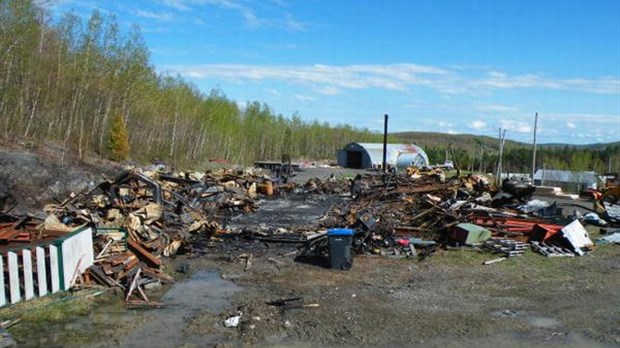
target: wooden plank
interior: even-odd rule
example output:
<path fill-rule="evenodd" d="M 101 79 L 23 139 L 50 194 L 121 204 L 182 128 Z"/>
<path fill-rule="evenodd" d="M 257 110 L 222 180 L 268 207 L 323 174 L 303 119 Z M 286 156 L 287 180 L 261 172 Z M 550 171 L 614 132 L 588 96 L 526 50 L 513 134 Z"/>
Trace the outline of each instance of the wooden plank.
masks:
<path fill-rule="evenodd" d="M 109 287 L 114 287 L 117 283 L 112 279 L 104 274 L 102 270 L 99 266 L 93 266 L 88 269 L 88 273 L 99 283 L 102 285 Z"/>
<path fill-rule="evenodd" d="M 25 300 L 28 300 L 34 298 L 34 286 L 33 277 L 32 258 L 32 254 L 30 250 L 24 249 L 22 252 L 23 272 L 24 280 L 24 284 Z"/>
<path fill-rule="evenodd" d="M 38 246 L 36 249 L 36 256 L 38 287 L 38 293 L 39 297 L 46 295 L 48 291 L 47 278 L 46 261 L 45 254 L 45 248 Z"/>
<path fill-rule="evenodd" d="M 11 304 L 15 304 L 21 300 L 20 287 L 19 271 L 18 258 L 16 253 L 12 251 L 7 252 L 8 257 L 9 279 L 10 300 Z"/>
<path fill-rule="evenodd" d="M 1 271 L 0 278 L 0 307 L 6 305 L 5 281 L 4 272 L 4 266 L 3 257 L 0 253 L 0 273 Z"/>
<path fill-rule="evenodd" d="M 135 253 L 136 253 L 139 258 L 152 266 L 156 266 L 158 267 L 162 264 L 161 260 L 156 257 L 152 254 L 146 250 L 139 244 L 130 238 L 128 241 L 128 245 L 131 250 Z"/>
<path fill-rule="evenodd" d="M 60 289 L 60 279 L 58 251 L 57 247 L 53 245 L 49 245 L 50 263 L 51 288 L 51 292 L 54 293 L 58 292 Z"/>

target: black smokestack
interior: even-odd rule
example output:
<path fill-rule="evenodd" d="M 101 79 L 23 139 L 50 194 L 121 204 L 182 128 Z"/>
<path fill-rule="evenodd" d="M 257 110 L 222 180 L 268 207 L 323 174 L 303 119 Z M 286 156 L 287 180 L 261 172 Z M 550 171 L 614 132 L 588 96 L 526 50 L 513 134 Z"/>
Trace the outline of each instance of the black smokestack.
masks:
<path fill-rule="evenodd" d="M 387 147 L 388 127 L 388 114 L 384 114 L 384 130 L 383 151 L 383 161 L 382 166 L 384 173 L 387 173 L 387 162 L 386 164 L 387 156 Z"/>

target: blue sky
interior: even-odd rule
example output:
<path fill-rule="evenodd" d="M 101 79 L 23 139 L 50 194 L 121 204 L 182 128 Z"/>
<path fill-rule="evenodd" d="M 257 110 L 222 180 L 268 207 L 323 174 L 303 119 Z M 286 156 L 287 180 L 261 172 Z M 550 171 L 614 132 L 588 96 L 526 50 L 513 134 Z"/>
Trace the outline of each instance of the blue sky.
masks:
<path fill-rule="evenodd" d="M 243 104 L 247 101 L 265 102 L 277 113 L 289 116 L 296 112 L 305 120 L 354 125 L 378 131 L 382 129 L 382 114 L 390 114 L 390 131 L 430 131 L 497 136 L 499 126 L 506 129 L 508 139 L 531 142 L 535 112 L 539 112 L 538 141 L 544 143 L 558 142 L 577 144 L 620 141 L 620 0 L 476 1 L 472 0 L 157 0 L 51 0 L 54 16 L 72 9 L 85 17 L 94 9 L 114 15 L 124 29 L 136 23 L 141 27 L 157 71 L 174 75 L 179 74 L 205 92 L 218 87 L 231 99 Z"/>

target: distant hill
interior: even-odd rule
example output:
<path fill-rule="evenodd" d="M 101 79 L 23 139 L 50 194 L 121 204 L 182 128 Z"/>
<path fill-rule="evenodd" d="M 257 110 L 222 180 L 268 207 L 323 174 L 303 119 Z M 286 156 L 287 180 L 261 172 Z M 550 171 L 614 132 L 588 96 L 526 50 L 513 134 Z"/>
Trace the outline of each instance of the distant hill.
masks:
<path fill-rule="evenodd" d="M 433 132 L 399 132 L 390 134 L 396 137 L 407 143 L 413 143 L 425 147 L 433 147 L 444 148 L 451 143 L 454 148 L 460 148 L 469 151 L 474 151 L 480 148 L 482 143 L 486 149 L 493 151 L 498 149 L 498 139 L 493 137 L 468 134 L 452 134 Z M 556 149 L 566 147 L 578 149 L 601 150 L 607 147 L 619 146 L 620 142 L 614 142 L 610 143 L 600 143 L 581 145 L 559 144 L 560 143 L 538 144 L 540 148 Z M 506 140 L 506 149 L 531 148 L 532 144 L 509 140 Z"/>

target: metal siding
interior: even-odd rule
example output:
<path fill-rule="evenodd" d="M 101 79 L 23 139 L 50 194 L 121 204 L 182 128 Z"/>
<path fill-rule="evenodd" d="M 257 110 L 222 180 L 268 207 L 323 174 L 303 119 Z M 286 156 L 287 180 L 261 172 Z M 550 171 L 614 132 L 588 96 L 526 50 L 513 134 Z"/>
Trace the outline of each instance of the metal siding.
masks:
<path fill-rule="evenodd" d="M 359 151 L 363 153 L 362 164 L 362 168 L 371 168 L 382 164 L 383 158 L 383 143 L 349 143 L 341 151 L 345 152 L 344 158 L 341 159 L 340 150 L 338 154 L 338 164 L 344 167 L 347 165 L 346 152 L 351 151 Z M 410 144 L 387 144 L 386 149 L 386 161 L 389 166 L 396 167 L 398 163 L 398 158 L 404 154 L 412 154 L 414 159 L 419 155 L 424 159 L 427 166 L 428 164 L 428 157 L 422 148 L 418 146 Z"/>
<path fill-rule="evenodd" d="M 337 151 L 337 164 L 342 167 L 346 167 L 347 163 L 347 151 L 343 149 L 341 149 Z"/>
<path fill-rule="evenodd" d="M 597 176 L 595 172 L 578 172 L 558 170 L 546 170 L 540 169 L 535 172 L 534 176 L 534 180 L 543 181 L 548 181 L 570 183 L 580 183 L 593 184 L 597 183 Z"/>

